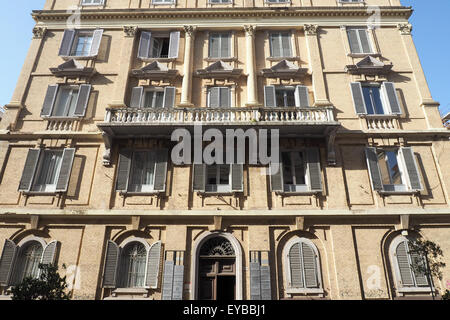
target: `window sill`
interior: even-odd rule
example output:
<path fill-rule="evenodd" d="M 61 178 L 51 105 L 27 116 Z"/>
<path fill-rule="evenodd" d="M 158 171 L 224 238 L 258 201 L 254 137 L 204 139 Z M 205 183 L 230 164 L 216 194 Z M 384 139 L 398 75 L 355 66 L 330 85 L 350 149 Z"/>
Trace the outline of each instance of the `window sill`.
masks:
<path fill-rule="evenodd" d="M 176 61 L 177 58 L 138 58 L 142 61 L 147 62 L 152 62 L 156 61 L 161 62 L 171 62 Z"/>
<path fill-rule="evenodd" d="M 381 57 L 381 54 L 379 53 L 348 53 L 347 56 L 354 58 L 363 58 L 367 56 L 377 57 Z"/>
<path fill-rule="evenodd" d="M 283 61 L 281 60 L 295 61 L 299 60 L 299 57 L 297 56 L 292 56 L 288 57 L 267 57 L 266 59 L 269 61 Z"/>
<path fill-rule="evenodd" d="M 242 191 L 197 191 L 197 194 L 203 196 L 234 196 L 237 194 L 242 193 Z"/>
<path fill-rule="evenodd" d="M 295 196 L 306 195 L 310 195 L 319 194 L 323 192 L 322 190 L 317 190 L 319 191 L 275 191 L 276 196 L 277 195 L 284 196 Z"/>
<path fill-rule="evenodd" d="M 97 56 L 60 56 L 62 59 L 67 60 L 72 60 L 70 59 L 77 60 L 93 60 L 97 58 Z"/>
<path fill-rule="evenodd" d="M 387 191 L 379 190 L 378 192 L 379 194 L 384 196 L 393 195 L 411 195 L 416 194 L 421 192 L 417 190 L 413 190 L 395 191 Z"/>
<path fill-rule="evenodd" d="M 431 293 L 433 290 L 431 288 L 427 287 L 404 287 L 397 289 L 397 292 L 400 293 Z"/>
<path fill-rule="evenodd" d="M 24 195 L 31 196 L 56 196 L 63 193 L 65 192 L 59 191 L 47 191 L 49 192 L 41 191 L 22 191 L 23 196 Z"/>
<path fill-rule="evenodd" d="M 377 119 L 381 118 L 386 119 L 393 119 L 398 118 L 401 116 L 398 114 L 359 114 L 359 117 L 362 118 L 366 118 L 373 119 L 371 118 Z"/>
<path fill-rule="evenodd" d="M 137 192 L 133 192 L 121 191 L 118 193 L 122 196 L 156 196 L 160 194 L 166 192 L 164 191 L 155 191 Z"/>
<path fill-rule="evenodd" d="M 69 116 L 65 117 L 61 116 L 41 116 L 42 119 L 47 120 L 80 120 L 84 117 L 73 116 L 71 117 Z"/>
<path fill-rule="evenodd" d="M 237 61 L 237 58 L 235 57 L 219 58 L 214 58 L 208 57 L 203 59 L 205 60 L 203 61 L 212 62 L 221 61 L 228 62 Z"/>
<path fill-rule="evenodd" d="M 304 289 L 306 288 L 289 288 L 284 291 L 288 294 L 324 294 L 324 290 L 320 288 Z"/>

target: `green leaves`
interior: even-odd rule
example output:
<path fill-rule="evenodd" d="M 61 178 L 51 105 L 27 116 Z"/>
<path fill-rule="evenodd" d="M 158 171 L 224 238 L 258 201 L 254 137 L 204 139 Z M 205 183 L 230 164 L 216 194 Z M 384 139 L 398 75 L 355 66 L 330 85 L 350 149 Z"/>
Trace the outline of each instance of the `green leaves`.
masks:
<path fill-rule="evenodd" d="M 412 267 L 414 271 L 419 273 L 424 274 L 430 277 L 436 277 L 441 280 L 442 278 L 442 273 L 441 269 L 447 265 L 440 260 L 443 256 L 443 253 L 441 249 L 438 245 L 433 242 L 427 240 L 417 239 L 409 244 L 409 250 L 411 255 L 415 257 L 412 262 Z"/>

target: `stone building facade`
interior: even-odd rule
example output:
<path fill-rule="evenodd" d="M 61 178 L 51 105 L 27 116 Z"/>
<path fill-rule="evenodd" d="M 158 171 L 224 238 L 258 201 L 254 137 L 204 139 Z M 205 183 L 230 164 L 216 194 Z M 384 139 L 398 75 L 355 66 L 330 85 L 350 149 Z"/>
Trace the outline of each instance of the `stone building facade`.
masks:
<path fill-rule="evenodd" d="M 412 39 L 411 8 L 402 6 L 399 0 L 185 0 L 47 0 L 44 9 L 31 13 L 36 22 L 31 43 L 18 83 L 0 125 L 0 276 L 1 299 L 9 299 L 10 288 L 26 276 L 38 276 L 38 262 L 65 264 L 73 299 L 329 299 L 383 299 L 430 298 L 432 289 L 437 295 L 450 286 L 450 185 L 449 131 L 443 128 L 437 102 L 433 100 Z M 229 164 L 176 163 L 170 153 L 177 143 L 170 138 L 176 128 L 193 135 L 193 148 L 206 149 L 208 143 L 196 140 L 199 124 L 203 130 L 253 129 L 256 134 L 279 132 L 280 160 L 267 163 L 246 161 Z M 408 243 L 419 236 L 441 245 L 447 265 L 441 279 L 428 279 L 410 267 L 417 258 L 408 251 Z M 236 149 L 254 150 L 253 143 Z"/>

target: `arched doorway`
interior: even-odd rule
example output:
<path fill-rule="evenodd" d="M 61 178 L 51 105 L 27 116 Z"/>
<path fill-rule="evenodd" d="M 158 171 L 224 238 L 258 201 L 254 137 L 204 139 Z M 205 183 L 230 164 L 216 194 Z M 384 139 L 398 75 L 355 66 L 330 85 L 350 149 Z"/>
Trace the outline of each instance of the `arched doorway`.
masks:
<path fill-rule="evenodd" d="M 223 301 L 236 299 L 236 253 L 230 241 L 224 237 L 220 236 L 216 236 L 208 239 L 201 245 L 198 257 L 198 292 L 197 297 L 201 300 L 216 300 Z"/>

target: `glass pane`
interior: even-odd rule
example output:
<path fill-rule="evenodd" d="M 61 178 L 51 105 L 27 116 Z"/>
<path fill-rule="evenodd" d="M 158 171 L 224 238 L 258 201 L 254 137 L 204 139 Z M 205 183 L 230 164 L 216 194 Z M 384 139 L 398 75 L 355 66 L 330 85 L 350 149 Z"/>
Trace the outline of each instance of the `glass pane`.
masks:
<path fill-rule="evenodd" d="M 283 152 L 282 155 L 283 175 L 284 180 L 284 184 L 292 185 L 294 184 L 292 163 L 291 160 L 290 153 L 287 152 Z"/>
<path fill-rule="evenodd" d="M 295 91 L 293 90 L 286 90 L 285 93 L 285 105 L 288 107 L 295 107 Z"/>
<path fill-rule="evenodd" d="M 154 91 L 146 91 L 145 94 L 144 104 L 144 108 L 152 108 L 153 106 Z"/>
<path fill-rule="evenodd" d="M 364 97 L 367 110 L 367 114 L 374 114 L 374 109 L 371 94 L 371 88 L 369 87 L 362 87 Z"/>
<path fill-rule="evenodd" d="M 295 175 L 295 184 L 298 185 L 304 185 L 306 184 L 305 179 L 304 157 L 302 152 L 295 152 L 294 151 L 293 156 Z"/>
<path fill-rule="evenodd" d="M 22 279 L 27 277 L 38 278 L 39 269 L 38 267 L 41 260 L 43 249 L 41 244 L 37 242 L 33 241 L 26 246 L 22 251 L 22 258 L 24 262 L 23 269 L 24 270 L 23 274 Z"/>
<path fill-rule="evenodd" d="M 134 192 L 142 192 L 142 186 L 149 186 L 153 185 L 155 165 L 155 153 L 146 151 L 144 152 L 135 152 L 133 159 L 133 165 L 131 177 L 130 190 Z"/>
<path fill-rule="evenodd" d="M 145 272 L 147 252 L 145 246 L 140 243 L 134 242 L 127 245 L 124 250 L 123 256 L 126 269 L 127 280 L 126 287 L 143 287 L 145 284 Z"/>
<path fill-rule="evenodd" d="M 159 92 L 155 92 L 155 102 L 154 107 L 157 108 L 162 108 L 163 106 L 164 96 L 164 92 L 162 91 L 157 91 Z"/>
<path fill-rule="evenodd" d="M 365 53 L 370 53 L 371 51 L 367 30 L 363 30 L 358 30 L 361 43 L 362 47 L 362 52 Z"/>
<path fill-rule="evenodd" d="M 230 166 L 228 165 L 218 165 L 219 169 L 219 184 L 222 185 L 228 185 L 229 183 Z"/>
<path fill-rule="evenodd" d="M 70 96 L 71 89 L 67 88 L 63 88 L 59 90 L 54 107 L 52 112 L 52 116 L 57 116 L 61 117 L 67 115 L 66 111 L 66 107 L 68 103 Z"/>
<path fill-rule="evenodd" d="M 77 36 L 76 46 L 75 44 L 73 55 L 76 56 L 86 56 L 90 54 L 91 45 L 92 45 L 93 36 L 91 35 L 85 35 L 81 34 Z"/>
<path fill-rule="evenodd" d="M 38 191 L 44 191 L 44 187 L 48 185 L 55 185 L 57 181 L 58 176 L 62 158 L 62 151 L 45 151 L 41 162 L 41 166 L 35 184 L 38 188 L 37 192 Z"/>
<path fill-rule="evenodd" d="M 210 185 L 216 185 L 217 183 L 217 166 L 215 165 L 209 165 L 211 166 L 207 166 L 207 184 Z"/>
<path fill-rule="evenodd" d="M 363 87 L 363 92 L 368 114 L 384 114 L 384 111 L 382 102 L 380 94 L 380 88 L 378 87 L 366 86 L 367 87 Z"/>
<path fill-rule="evenodd" d="M 162 50 L 162 46 L 163 44 L 161 40 L 163 40 L 158 38 L 153 38 L 152 45 L 152 51 L 151 53 L 153 58 L 159 58 L 161 54 Z"/>
<path fill-rule="evenodd" d="M 378 160 L 382 177 L 382 181 L 384 185 L 401 185 L 402 183 L 401 174 L 397 159 L 397 151 L 386 151 L 378 150 Z"/>
<path fill-rule="evenodd" d="M 292 56 L 291 49 L 291 37 L 290 33 L 283 33 L 281 34 L 282 38 L 282 52 L 281 56 L 286 57 L 290 57 Z"/>
<path fill-rule="evenodd" d="M 73 115 L 75 111 L 78 95 L 79 91 L 77 90 L 72 90 L 71 94 L 70 101 L 68 104 L 68 110 L 66 115 L 69 116 L 73 116 Z"/>

